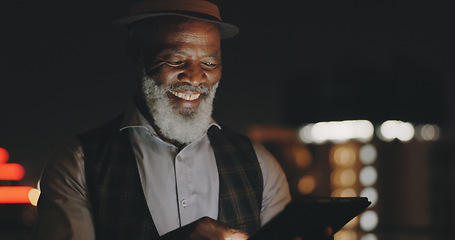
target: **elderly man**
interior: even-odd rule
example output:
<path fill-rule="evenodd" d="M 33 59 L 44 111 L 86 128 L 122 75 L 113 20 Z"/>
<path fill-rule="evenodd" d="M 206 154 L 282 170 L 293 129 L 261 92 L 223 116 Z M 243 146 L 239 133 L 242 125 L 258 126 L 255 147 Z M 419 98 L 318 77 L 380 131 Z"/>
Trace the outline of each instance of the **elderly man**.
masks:
<path fill-rule="evenodd" d="M 102 126 L 79 136 L 62 145 L 46 165 L 41 182 L 42 193 L 38 205 L 38 218 L 34 238 L 41 239 L 244 239 L 281 211 L 290 200 L 289 189 L 284 174 L 276 160 L 261 146 L 245 137 L 220 126 L 211 117 L 213 99 L 221 77 L 222 69 L 220 39 L 231 37 L 237 33 L 237 27 L 221 21 L 217 5 L 206 0 L 147 0 L 134 5 L 130 16 L 117 22 L 128 28 L 131 57 L 137 68 L 137 79 L 138 91 L 133 103 L 124 114 Z"/>

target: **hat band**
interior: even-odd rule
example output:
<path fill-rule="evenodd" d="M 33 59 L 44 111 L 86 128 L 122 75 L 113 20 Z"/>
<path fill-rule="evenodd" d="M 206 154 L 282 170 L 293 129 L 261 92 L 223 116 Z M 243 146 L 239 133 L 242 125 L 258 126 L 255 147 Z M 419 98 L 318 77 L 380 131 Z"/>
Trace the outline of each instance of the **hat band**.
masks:
<path fill-rule="evenodd" d="M 142 1 L 135 3 L 132 7 L 130 15 L 146 13 L 158 12 L 179 11 L 184 11 L 195 12 L 209 15 L 214 17 L 221 21 L 219 10 L 217 5 L 208 1 L 202 0 L 196 0 L 191 1 L 185 0 L 163 0 L 159 1 Z"/>

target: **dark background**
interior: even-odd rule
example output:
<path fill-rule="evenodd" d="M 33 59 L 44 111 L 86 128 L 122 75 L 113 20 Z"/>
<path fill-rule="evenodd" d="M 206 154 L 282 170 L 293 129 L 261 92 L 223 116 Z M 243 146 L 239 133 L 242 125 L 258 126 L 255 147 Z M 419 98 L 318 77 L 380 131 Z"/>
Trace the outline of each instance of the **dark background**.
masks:
<path fill-rule="evenodd" d="M 226 21 L 238 25 L 242 31 L 236 38 L 223 41 L 223 77 L 215 103 L 214 119 L 243 132 L 253 125 L 296 127 L 304 123 L 332 120 L 367 119 L 376 124 L 388 119 L 396 119 L 417 123 L 434 123 L 440 126 L 444 145 L 451 145 L 455 130 L 455 58 L 453 14 L 454 4 L 450 1 L 316 1 L 243 1 L 231 0 L 222 2 L 222 15 Z M 122 112 L 133 95 L 132 65 L 126 57 L 125 32 L 112 24 L 112 20 L 125 16 L 129 12 L 130 1 L 94 0 L 65 1 L 3 0 L 1 5 L 0 88 L 0 146 L 10 152 L 10 162 L 22 163 L 27 173 L 22 185 L 35 185 L 44 164 L 58 143 L 101 124 Z M 439 170 L 446 165 L 437 165 Z"/>

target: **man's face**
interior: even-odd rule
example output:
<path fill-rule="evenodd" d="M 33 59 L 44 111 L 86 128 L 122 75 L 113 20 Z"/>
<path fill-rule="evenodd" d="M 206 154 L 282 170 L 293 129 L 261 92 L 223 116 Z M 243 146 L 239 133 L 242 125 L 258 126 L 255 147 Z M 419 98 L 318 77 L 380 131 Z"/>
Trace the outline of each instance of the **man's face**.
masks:
<path fill-rule="evenodd" d="M 213 23 L 198 20 L 186 19 L 183 21 L 172 22 L 169 27 L 161 28 L 155 36 L 146 37 L 144 47 L 143 55 L 144 68 L 146 75 L 155 81 L 160 87 L 175 86 L 166 93 L 172 106 L 184 112 L 194 112 L 198 107 L 201 101 L 206 95 L 202 88 L 210 88 L 220 81 L 221 75 L 221 60 L 220 37 L 218 26 Z M 192 87 L 182 87 L 184 86 L 194 86 Z"/>
<path fill-rule="evenodd" d="M 152 27 L 146 25 L 138 30 L 141 44 L 139 61 L 143 75 L 140 83 L 142 95 L 151 114 L 152 122 L 158 129 L 161 136 L 172 141 L 187 144 L 199 139 L 205 132 L 210 124 L 213 100 L 218 83 L 221 77 L 221 65 L 220 38 L 218 26 L 208 22 L 183 18 L 161 18 L 159 23 L 151 21 Z"/>

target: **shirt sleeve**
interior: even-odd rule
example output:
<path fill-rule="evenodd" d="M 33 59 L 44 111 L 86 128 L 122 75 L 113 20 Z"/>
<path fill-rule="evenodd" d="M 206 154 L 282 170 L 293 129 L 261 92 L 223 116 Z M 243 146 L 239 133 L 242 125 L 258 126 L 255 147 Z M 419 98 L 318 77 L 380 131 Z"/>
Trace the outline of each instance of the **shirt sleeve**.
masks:
<path fill-rule="evenodd" d="M 261 225 L 263 225 L 273 218 L 277 214 L 282 211 L 285 207 L 291 200 L 290 192 L 288 183 L 285 175 L 281 167 L 278 162 L 273 155 L 269 152 L 261 145 L 253 141 L 253 145 L 262 171 L 264 184 L 263 196 L 261 214 Z"/>
<path fill-rule="evenodd" d="M 72 139 L 59 148 L 49 160 L 44 168 L 40 183 L 41 193 L 38 204 L 38 216 L 35 228 L 33 232 L 33 239 L 44 239 L 48 240 L 61 239 L 74 240 L 79 239 L 90 240 L 95 239 L 92 212 L 85 180 L 84 159 L 81 143 L 76 139 Z"/>

